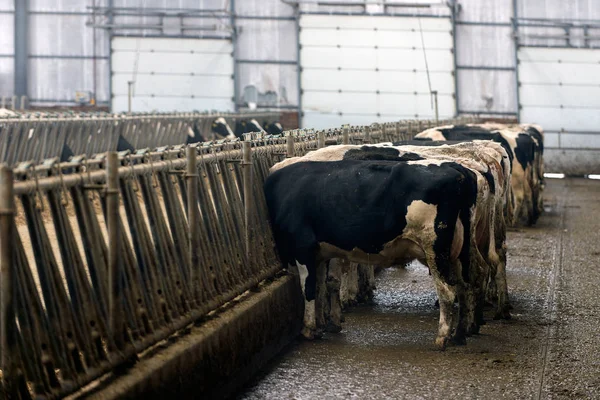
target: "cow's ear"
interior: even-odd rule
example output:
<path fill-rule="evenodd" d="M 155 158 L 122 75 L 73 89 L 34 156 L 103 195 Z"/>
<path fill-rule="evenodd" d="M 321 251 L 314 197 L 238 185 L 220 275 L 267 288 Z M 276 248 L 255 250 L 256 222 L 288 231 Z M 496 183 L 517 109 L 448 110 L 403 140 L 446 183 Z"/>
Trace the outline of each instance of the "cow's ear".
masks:
<path fill-rule="evenodd" d="M 246 122 L 244 121 L 241 122 L 242 126 L 246 126 Z"/>
<path fill-rule="evenodd" d="M 216 128 L 217 124 L 216 123 L 212 123 L 212 128 Z"/>

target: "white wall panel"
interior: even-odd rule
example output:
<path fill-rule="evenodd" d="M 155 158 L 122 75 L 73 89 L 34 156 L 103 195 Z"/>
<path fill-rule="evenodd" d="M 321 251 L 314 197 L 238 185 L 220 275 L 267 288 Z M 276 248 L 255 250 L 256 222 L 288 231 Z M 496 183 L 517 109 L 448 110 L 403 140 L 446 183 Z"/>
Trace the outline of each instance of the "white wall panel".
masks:
<path fill-rule="evenodd" d="M 62 56 L 71 55 L 82 56 L 80 55 L 93 56 L 93 29 L 85 25 L 89 17 L 84 15 L 62 15 L 32 14 L 30 17 L 30 54 L 35 55 L 58 55 Z M 104 31 L 98 30 L 96 34 L 96 56 L 108 56 L 108 41 Z"/>
<path fill-rule="evenodd" d="M 528 48 L 523 46 L 519 51 L 519 68 L 521 112 L 521 121 L 526 122 L 534 122 L 540 124 L 548 132 L 546 146 L 550 149 L 561 149 L 561 153 L 551 152 L 545 157 L 553 172 L 564 172 L 574 174 L 592 173 L 600 168 L 600 158 L 590 156 L 589 149 L 596 150 L 600 148 L 600 50 L 584 49 Z M 585 163 L 580 162 L 585 159 Z"/>
<path fill-rule="evenodd" d="M 510 22 L 510 18 L 512 17 L 512 4 L 513 0 L 458 0 L 457 2 L 461 5 L 461 10 L 458 16 L 458 21 L 494 22 Z"/>
<path fill-rule="evenodd" d="M 324 124 L 345 121 L 344 123 L 362 123 L 403 118 L 434 118 L 434 111 L 431 102 L 418 19 L 411 17 L 347 16 L 302 15 L 300 20 L 301 68 L 302 106 L 304 111 L 303 126 L 325 128 Z M 438 92 L 440 118 L 451 117 L 455 112 L 451 24 L 448 18 L 422 18 L 421 23 L 432 88 Z"/>
<path fill-rule="evenodd" d="M 472 70 L 465 70 L 463 69 L 458 71 L 459 110 L 466 112 L 497 112 L 516 113 L 517 109 L 516 94 L 516 79 L 514 71 Z"/>
<path fill-rule="evenodd" d="M 514 41 L 512 37 L 512 27 L 457 25 L 457 64 L 463 66 L 482 66 L 505 67 L 514 67 Z"/>
<path fill-rule="evenodd" d="M 233 70 L 232 43 L 227 40 L 192 39 L 146 38 L 114 37 L 112 45 L 112 111 L 127 111 L 128 81 L 135 79 L 132 107 L 134 111 L 182 111 L 212 109 L 225 110 L 233 110 Z"/>
<path fill-rule="evenodd" d="M 14 52 L 14 14 L 0 14 L 0 55 L 12 55 Z"/>
<path fill-rule="evenodd" d="M 0 97 L 4 96 L 8 97 L 14 95 L 14 58 L 10 57 L 0 57 Z"/>
<path fill-rule="evenodd" d="M 302 46 L 302 68 L 364 69 L 395 70 L 411 70 L 426 71 L 424 57 L 422 49 L 412 49 L 366 48 L 346 47 Z M 446 71 L 452 72 L 453 56 L 449 49 L 438 50 L 426 49 L 427 61 L 430 72 Z M 411 60 L 406 62 L 403 60 Z"/>
<path fill-rule="evenodd" d="M 93 87 L 93 63 L 91 59 L 64 59 L 34 58 L 29 60 L 29 97 L 34 101 L 50 101 L 55 100 L 59 102 L 72 102 L 75 97 L 75 91 L 92 91 Z M 99 78 L 97 82 L 97 101 L 108 101 L 108 81 L 99 77 L 109 75 L 108 60 L 97 60 L 97 75 Z"/>
<path fill-rule="evenodd" d="M 411 94 L 415 92 L 428 94 L 429 90 L 426 72 L 400 71 L 349 70 L 313 69 L 304 69 L 302 76 L 302 87 L 304 91 L 340 91 L 364 92 L 379 93 L 390 92 Z M 454 88 L 451 72 L 430 72 L 432 87 L 438 90 L 439 94 L 445 94 L 452 95 Z"/>
<path fill-rule="evenodd" d="M 297 65 L 282 64 L 239 64 L 237 85 L 238 83 L 239 102 L 242 103 L 245 89 L 251 86 L 255 87 L 260 94 L 274 93 L 276 96 L 276 104 L 262 104 L 259 97 L 259 105 L 271 106 L 298 106 L 298 69 Z"/>

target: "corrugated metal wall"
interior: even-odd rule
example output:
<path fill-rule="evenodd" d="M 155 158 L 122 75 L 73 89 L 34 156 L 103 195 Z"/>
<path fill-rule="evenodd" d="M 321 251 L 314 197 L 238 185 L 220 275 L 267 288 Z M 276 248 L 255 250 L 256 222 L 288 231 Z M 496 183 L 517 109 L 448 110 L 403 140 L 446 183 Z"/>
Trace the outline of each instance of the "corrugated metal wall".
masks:
<path fill-rule="evenodd" d="M 98 102 L 107 104 L 110 96 L 109 46 L 107 29 L 94 29 L 86 25 L 92 22 L 91 5 L 106 6 L 110 0 L 30 0 L 29 96 L 36 103 L 68 103 L 74 101 L 75 91 L 96 91 Z M 515 114 L 517 110 L 514 43 L 512 35 L 513 0 L 457 0 L 456 31 L 458 106 L 459 112 L 485 112 L 503 114 Z M 238 28 L 236 52 L 237 103 L 243 105 L 245 99 L 257 99 L 259 105 L 270 105 L 293 108 L 299 106 L 297 32 L 294 7 L 279 0 L 235 0 L 235 24 Z M 517 0 L 518 17 L 600 19 L 600 8 L 594 6 L 598 0 Z M 0 95 L 12 96 L 14 76 L 13 0 L 0 0 Z M 112 0 L 114 7 L 185 9 L 189 10 L 208 9 L 230 11 L 231 0 Z M 199 37 L 206 35 L 226 37 L 230 34 L 230 20 L 205 15 L 185 18 L 184 25 L 218 25 L 217 31 L 186 31 L 186 36 Z M 180 35 L 180 20 L 171 18 L 164 21 L 166 29 L 130 29 L 115 31 L 118 35 Z M 447 15 L 449 11 L 443 1 L 431 8 L 386 7 L 390 13 Z M 313 4 L 302 4 L 301 12 L 362 12 L 364 7 L 320 6 Z M 141 24 L 160 24 L 160 17 L 138 16 L 116 17 L 114 23 Z M 368 12 L 383 12 L 383 6 L 371 4 L 366 7 Z M 94 55 L 94 35 L 97 61 L 95 79 L 92 59 Z M 436 3 L 432 0 L 423 0 L 424 3 Z M 108 23 L 104 20 L 95 23 Z"/>
<path fill-rule="evenodd" d="M 0 96 L 11 96 L 14 91 L 14 10 L 14 4 L 13 0 L 0 0 Z"/>

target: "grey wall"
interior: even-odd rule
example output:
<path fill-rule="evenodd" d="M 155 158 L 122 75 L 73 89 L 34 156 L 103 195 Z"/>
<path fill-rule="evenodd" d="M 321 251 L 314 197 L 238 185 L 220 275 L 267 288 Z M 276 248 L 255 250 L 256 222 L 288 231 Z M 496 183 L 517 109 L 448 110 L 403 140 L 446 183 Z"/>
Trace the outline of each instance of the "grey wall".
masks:
<path fill-rule="evenodd" d="M 73 103 L 76 90 L 95 91 L 99 104 L 107 104 L 109 99 L 109 32 L 104 29 L 95 29 L 85 24 L 93 22 L 89 8 L 94 0 L 30 0 L 29 27 L 29 96 L 35 104 Z M 516 115 L 517 107 L 514 43 L 512 36 L 513 0 L 456 0 L 461 10 L 457 13 L 456 40 L 458 106 L 459 112 L 483 112 Z M 294 7 L 277 0 L 235 0 L 235 23 L 238 33 L 236 51 L 237 103 L 243 103 L 245 93 L 257 95 L 259 104 L 291 108 L 298 107 L 297 33 Z M 214 18 L 204 13 L 202 18 L 166 19 L 167 29 L 119 30 L 112 33 L 122 35 L 185 35 L 193 37 L 212 36 L 231 37 L 230 18 Z M 518 17 L 571 18 L 600 19 L 600 8 L 592 6 L 598 0 L 517 0 Z M 14 92 L 14 27 L 13 0 L 0 0 L 0 95 L 9 96 Z M 112 0 L 115 7 L 135 7 L 179 9 L 219 9 L 229 11 L 233 0 Z M 449 11 L 441 0 L 433 9 L 388 7 L 388 13 L 449 15 Z M 363 7 L 320 6 L 305 3 L 301 8 L 303 12 L 361 12 Z M 129 16 L 115 19 L 114 23 L 141 24 L 159 24 L 160 18 Z M 217 25 L 217 31 L 180 31 L 180 22 L 186 25 Z M 369 12 L 382 12 L 381 6 L 369 5 Z M 106 6 L 110 0 L 95 0 L 96 6 Z M 94 46 L 96 51 L 96 72 L 94 76 Z M 105 17 L 96 23 L 108 23 Z M 422 0 L 431 4 L 436 0 Z M 543 27 L 542 32 L 553 32 Z M 258 93 L 251 93 L 254 86 Z"/>

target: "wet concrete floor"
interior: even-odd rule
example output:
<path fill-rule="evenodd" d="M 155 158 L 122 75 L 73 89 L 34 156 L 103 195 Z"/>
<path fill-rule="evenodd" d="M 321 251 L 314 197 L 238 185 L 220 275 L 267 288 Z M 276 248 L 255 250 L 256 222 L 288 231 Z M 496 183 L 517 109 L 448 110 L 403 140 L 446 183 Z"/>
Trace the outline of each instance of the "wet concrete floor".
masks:
<path fill-rule="evenodd" d="M 597 304 L 600 291 L 600 182 L 582 179 L 548 180 L 545 196 L 546 212 L 535 227 L 509 231 L 508 280 L 513 319 L 506 321 L 492 321 L 490 313 L 480 335 L 469 338 L 467 346 L 450 347 L 444 353 L 434 349 L 433 342 L 437 327 L 438 310 L 433 306 L 436 298 L 431 278 L 424 266 L 412 265 L 405 269 L 387 269 L 378 276 L 374 305 L 356 307 L 346 312 L 342 333 L 328 334 L 322 339 L 314 341 L 298 340 L 259 374 L 237 399 L 381 399 L 499 398 L 524 399 L 600 398 L 600 309 Z"/>

